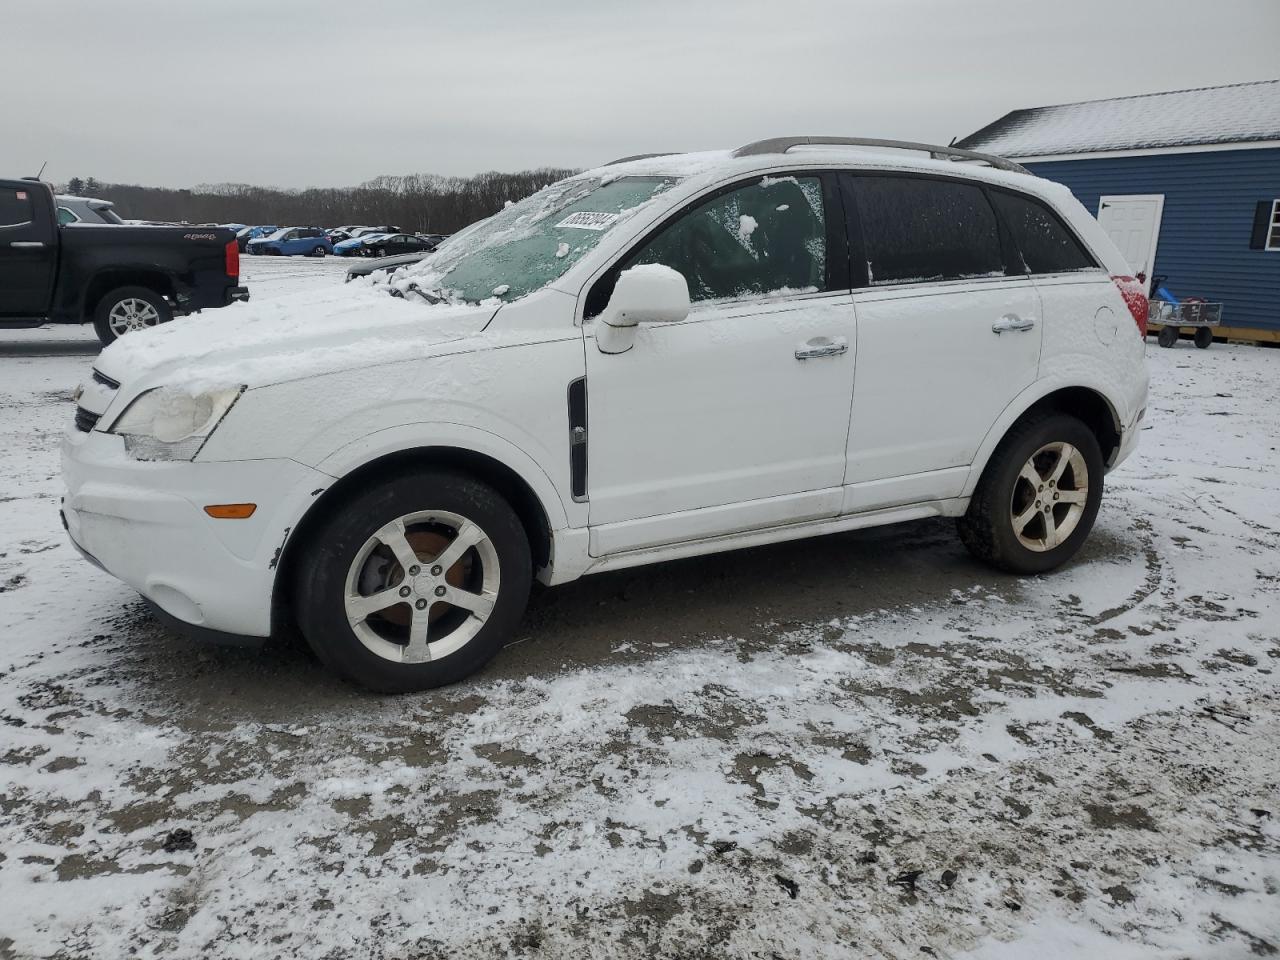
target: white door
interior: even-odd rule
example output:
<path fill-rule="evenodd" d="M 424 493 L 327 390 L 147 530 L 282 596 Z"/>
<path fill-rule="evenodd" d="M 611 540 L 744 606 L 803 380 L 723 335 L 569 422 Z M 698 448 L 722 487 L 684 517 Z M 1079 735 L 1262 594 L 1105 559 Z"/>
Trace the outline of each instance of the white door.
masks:
<path fill-rule="evenodd" d="M 853 292 L 858 321 L 858 354 L 848 452 L 845 513 L 959 495 L 978 447 L 1007 405 L 1037 377 L 1043 326 L 1038 292 L 1020 264 L 1007 263 L 994 210 L 982 190 L 972 183 L 910 176 L 856 175 L 845 179 L 852 230 L 865 252 L 868 286 Z"/>
<path fill-rule="evenodd" d="M 1036 380 L 1043 328 L 1039 296 L 1029 277 L 979 281 L 966 281 L 855 291 L 859 350 L 848 455 L 849 498 L 845 509 L 850 512 L 918 499 L 931 499 L 958 495 L 981 441 L 1012 399 Z M 873 483 L 907 476 L 920 478 L 910 483 Z"/>
<path fill-rule="evenodd" d="M 1126 195 L 1122 196 L 1101 196 L 1097 220 L 1125 258 L 1135 276 L 1140 275 L 1150 281 L 1154 265 L 1164 199 L 1164 195 Z"/>
<path fill-rule="evenodd" d="M 855 319 L 849 291 L 823 292 L 831 284 L 826 256 L 826 216 L 821 177 L 753 179 L 751 183 L 697 204 L 626 260 L 626 264 L 663 262 L 685 275 L 695 305 L 684 322 L 640 327 L 634 347 L 622 354 L 601 354 L 587 326 L 588 496 L 593 556 L 837 515 L 840 509 L 856 343 Z"/>

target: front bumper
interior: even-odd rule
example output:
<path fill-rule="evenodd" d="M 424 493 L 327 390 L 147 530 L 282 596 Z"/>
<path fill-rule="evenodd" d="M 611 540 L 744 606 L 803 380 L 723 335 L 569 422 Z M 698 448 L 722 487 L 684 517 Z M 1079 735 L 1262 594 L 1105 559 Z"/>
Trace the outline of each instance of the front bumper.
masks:
<path fill-rule="evenodd" d="M 72 432 L 62 440 L 62 466 L 67 492 L 62 505 L 63 522 L 74 545 L 94 563 L 132 587 L 171 617 L 195 628 L 243 637 L 270 636 L 272 599 L 277 564 L 286 539 L 314 493 L 333 479 L 292 460 L 175 463 L 139 462 L 126 457 L 120 437 L 96 431 L 88 433 Z M 255 514 L 244 520 L 215 520 L 203 512 L 207 504 L 256 502 Z"/>

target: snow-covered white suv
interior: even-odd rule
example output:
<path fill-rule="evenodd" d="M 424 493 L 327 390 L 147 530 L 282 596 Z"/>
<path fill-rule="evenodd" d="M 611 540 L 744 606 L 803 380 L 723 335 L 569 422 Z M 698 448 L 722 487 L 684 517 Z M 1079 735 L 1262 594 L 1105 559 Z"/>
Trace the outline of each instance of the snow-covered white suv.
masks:
<path fill-rule="evenodd" d="M 217 633 L 262 639 L 291 615 L 319 656 L 343 675 L 377 691 L 408 691 L 455 681 L 485 664 L 513 633 L 535 576 L 547 584 L 656 561 L 931 516 L 956 516 L 963 541 L 979 558 L 1016 573 L 1048 572 L 1074 555 L 1095 521 L 1106 471 L 1132 452 L 1146 405 L 1143 292 L 1108 237 L 1066 190 L 999 158 L 916 144 L 815 137 L 761 141 L 731 152 L 635 157 L 554 184 L 453 237 L 426 260 L 385 278 L 242 307 L 125 338 L 101 353 L 64 443 L 65 524 L 80 550 L 180 622 Z M 887 147 L 932 152 L 923 159 Z"/>

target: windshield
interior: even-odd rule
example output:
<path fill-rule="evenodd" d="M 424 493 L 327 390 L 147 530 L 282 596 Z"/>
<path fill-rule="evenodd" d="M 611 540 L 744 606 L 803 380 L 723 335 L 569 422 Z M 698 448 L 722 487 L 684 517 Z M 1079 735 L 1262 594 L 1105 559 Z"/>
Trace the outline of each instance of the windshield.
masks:
<path fill-rule="evenodd" d="M 266 239 L 273 240 L 279 240 L 284 238 L 291 228 L 285 227 L 286 228 L 281 228 L 270 234 Z"/>
<path fill-rule="evenodd" d="M 418 264 L 396 275 L 393 284 L 401 291 L 430 290 L 447 299 L 476 302 L 495 297 L 510 301 L 551 283 L 600 242 L 603 236 L 676 181 L 661 177 L 576 177 L 551 185 L 458 234 Z"/>

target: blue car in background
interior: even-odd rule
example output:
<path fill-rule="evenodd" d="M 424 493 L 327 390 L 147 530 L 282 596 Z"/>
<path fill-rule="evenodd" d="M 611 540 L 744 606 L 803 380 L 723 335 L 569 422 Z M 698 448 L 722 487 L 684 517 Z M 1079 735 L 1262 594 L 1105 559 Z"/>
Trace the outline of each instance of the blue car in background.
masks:
<path fill-rule="evenodd" d="M 266 237 L 250 240 L 247 245 L 248 253 L 258 255 L 282 255 L 286 256 L 303 255 L 321 257 L 333 252 L 333 246 L 323 230 L 317 227 L 285 227 Z"/>
<path fill-rule="evenodd" d="M 380 239 L 389 235 L 382 233 L 362 233 L 333 245 L 333 252 L 338 255 L 343 256 L 363 255 L 366 251 L 366 241 Z"/>

